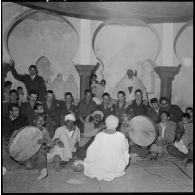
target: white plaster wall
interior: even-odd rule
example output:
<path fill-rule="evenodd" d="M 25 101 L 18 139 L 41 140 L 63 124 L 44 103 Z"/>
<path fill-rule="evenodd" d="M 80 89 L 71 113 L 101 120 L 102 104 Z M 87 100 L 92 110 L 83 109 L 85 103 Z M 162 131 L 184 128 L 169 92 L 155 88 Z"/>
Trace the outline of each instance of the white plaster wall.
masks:
<path fill-rule="evenodd" d="M 193 26 L 189 26 L 184 29 L 184 30 L 180 35 L 176 44 L 176 49 L 177 55 L 179 59 L 176 58 L 176 55 L 174 55 L 175 61 L 174 61 L 176 65 L 180 64 L 183 66 L 182 67 L 179 74 L 175 76 L 175 79 L 173 80 L 172 87 L 172 101 L 173 103 L 177 103 L 181 106 L 184 111 L 187 106 L 193 106 Z M 175 28 L 175 34 L 177 34 L 178 30 L 184 25 L 182 24 L 176 26 L 180 28 Z M 190 59 L 186 62 L 181 59 L 186 59 L 184 58 Z"/>
<path fill-rule="evenodd" d="M 3 57 L 2 55 L 3 61 L 4 61 L 8 62 L 10 59 L 10 57 L 5 45 L 4 38 L 5 32 L 6 34 L 7 29 L 11 24 L 16 17 L 17 17 L 24 12 L 28 10 L 29 10 L 29 8 L 12 3 L 8 2 L 2 2 L 2 43 L 1 43 L 3 47 L 3 52 L 2 50 Z"/>
<path fill-rule="evenodd" d="M 74 66 L 73 59 L 77 53 L 79 42 L 79 38 L 73 29 L 65 21 L 58 17 L 39 12 L 27 18 L 16 26 L 11 33 L 8 42 L 8 46 L 12 59 L 14 59 L 16 68 L 17 71 L 22 74 L 28 73 L 28 68 L 30 64 L 35 64 L 35 63 L 39 57 L 44 56 L 48 59 L 51 65 L 51 82 L 56 78 L 57 74 L 61 73 L 63 77 L 63 81 L 65 82 L 70 74 L 76 75 L 77 86 L 79 86 L 79 77 Z M 8 73 L 8 77 L 7 80 L 13 80 L 11 73 Z M 78 94 L 76 98 L 77 100 L 78 96 Z"/>
<path fill-rule="evenodd" d="M 95 51 L 97 56 L 103 61 L 105 70 L 104 69 L 104 74 L 107 81 L 106 91 L 112 93 L 112 91 L 116 85 L 125 74 L 127 69 L 130 68 L 137 70 L 139 78 L 141 75 L 141 66 L 143 62 L 147 59 L 154 59 L 157 53 L 158 49 L 158 42 L 156 37 L 153 33 L 148 27 L 138 26 L 127 26 L 109 25 L 103 27 L 98 33 L 95 40 Z"/>
<path fill-rule="evenodd" d="M 64 78 L 69 70 L 72 72 L 78 86 L 78 94 L 79 92 L 79 76 L 73 65 L 76 64 L 80 64 L 82 57 L 81 47 L 75 44 L 72 54 L 69 50 L 70 46 L 70 40 L 71 34 L 74 34 L 67 25 L 64 25 L 67 31 L 63 31 L 63 29 L 56 24 L 57 22 L 48 21 L 46 25 L 41 27 L 38 22 L 34 21 L 32 25 L 32 20 L 27 20 L 23 22 L 23 27 L 18 25 L 15 30 L 17 30 L 16 35 L 12 34 L 10 38 L 10 49 L 14 55 L 17 69 L 22 73 L 28 72 L 28 65 L 35 62 L 40 55 L 47 55 L 52 65 L 58 68 L 53 68 L 53 77 L 59 71 L 64 72 Z M 135 65 L 142 61 L 145 58 L 154 56 L 157 48 L 156 43 L 156 38 L 152 35 L 148 29 L 141 29 L 144 27 L 120 27 L 117 29 L 105 28 L 100 31 L 95 42 L 96 54 L 104 61 L 105 67 L 105 71 L 103 72 L 107 81 L 107 89 L 110 93 L 115 85 L 124 75 L 126 69 L 134 66 L 138 71 L 139 76 L 140 74 L 139 67 Z M 175 78 L 173 82 L 173 102 L 183 105 L 192 105 L 193 74 L 193 66 L 186 67 L 184 66 Z M 13 3 L 6 3 L 2 2 L 2 17 L 3 39 L 6 29 L 16 16 L 30 9 Z M 193 60 L 192 45 L 193 41 L 192 33 L 193 29 L 190 29 L 181 36 L 181 43 L 178 49 L 180 53 L 189 54 Z M 76 18 L 66 17 L 74 26 L 79 35 L 79 44 L 83 44 L 84 38 L 81 42 L 81 20 Z M 96 29 L 103 21 L 96 21 L 92 20 L 89 27 L 91 33 L 87 41 L 91 43 L 93 35 Z M 155 88 L 154 93 L 149 96 L 151 97 L 159 97 L 160 93 L 160 80 L 157 74 L 155 74 Z M 158 33 L 163 42 L 163 24 L 152 24 Z M 95 65 L 98 61 L 90 45 L 90 64 Z M 179 29 L 182 27 L 183 23 L 177 23 L 173 25 L 173 41 Z M 163 53 L 162 49 L 159 55 L 155 62 L 159 67 L 163 65 Z M 179 62 L 172 48 L 172 66 L 178 66 Z M 57 33 L 61 33 L 61 37 L 63 37 L 64 47 L 60 38 L 54 33 L 56 29 L 61 29 Z M 6 52 L 6 50 L 3 46 L 3 60 L 8 59 L 9 57 Z M 97 70 L 98 80 L 102 79 L 101 73 L 102 67 Z M 34 32 L 26 31 L 26 29 L 25 25 Z M 33 27 L 34 24 L 37 28 L 38 26 L 39 32 Z M 35 41 L 36 36 L 41 42 Z M 27 37 L 31 35 L 30 43 Z M 44 32 L 49 36 L 43 37 Z M 7 79 L 7 80 L 11 78 L 10 72 Z M 34 49 L 39 47 L 38 52 Z M 49 42 L 53 42 L 53 47 Z M 74 37 L 73 41 L 77 42 Z M 55 24 L 57 28 L 54 29 Z M 52 36 L 53 41 L 50 40 Z M 69 35 L 68 32 L 72 32 Z"/>

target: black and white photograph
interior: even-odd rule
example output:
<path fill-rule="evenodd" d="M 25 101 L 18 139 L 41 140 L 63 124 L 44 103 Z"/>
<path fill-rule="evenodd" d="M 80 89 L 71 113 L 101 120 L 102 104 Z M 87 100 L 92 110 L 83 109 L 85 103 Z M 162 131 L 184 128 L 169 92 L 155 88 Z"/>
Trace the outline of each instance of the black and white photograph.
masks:
<path fill-rule="evenodd" d="M 118 192 L 125 193 L 193 192 L 193 48 L 193 15 L 194 5 L 193 1 L 79 1 L 62 1 L 47 0 L 43 1 L 1 1 L 1 193 L 104 193 Z"/>

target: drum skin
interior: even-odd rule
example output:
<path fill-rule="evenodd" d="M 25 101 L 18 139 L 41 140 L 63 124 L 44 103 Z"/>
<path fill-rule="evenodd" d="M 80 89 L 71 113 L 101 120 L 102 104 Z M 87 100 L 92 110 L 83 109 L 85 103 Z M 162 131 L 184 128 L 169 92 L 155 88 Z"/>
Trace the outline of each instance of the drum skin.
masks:
<path fill-rule="evenodd" d="M 10 139 L 9 148 L 9 154 L 17 161 L 24 161 L 30 158 L 40 149 L 41 146 L 42 145 L 37 143 L 39 139 L 43 139 L 42 132 L 36 127 L 31 126 L 27 126 L 20 129 L 19 132 Z"/>
<path fill-rule="evenodd" d="M 145 116 L 140 115 L 132 118 L 129 123 L 129 127 L 128 132 L 129 136 L 133 141 L 136 144 L 140 146 L 148 146 L 153 143 L 156 137 L 157 133 L 157 127 L 155 123 L 152 120 Z"/>

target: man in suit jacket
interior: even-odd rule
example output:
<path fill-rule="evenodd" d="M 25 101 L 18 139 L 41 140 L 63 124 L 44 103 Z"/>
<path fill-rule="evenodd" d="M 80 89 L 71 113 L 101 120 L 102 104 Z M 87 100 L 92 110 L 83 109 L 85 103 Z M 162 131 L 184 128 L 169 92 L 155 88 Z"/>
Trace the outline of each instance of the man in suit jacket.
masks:
<path fill-rule="evenodd" d="M 36 66 L 34 65 L 30 65 L 29 68 L 29 76 L 28 74 L 22 75 L 18 74 L 14 66 L 14 62 L 13 59 L 10 63 L 10 71 L 11 71 L 14 78 L 24 83 L 27 90 L 28 95 L 32 89 L 37 91 L 39 95 L 38 100 L 42 101 L 44 98 L 46 94 L 46 87 L 44 79 L 40 76 L 38 75 L 38 71 Z"/>
<path fill-rule="evenodd" d="M 47 93 L 46 97 L 43 101 L 43 105 L 45 113 L 46 114 L 50 116 L 52 118 L 55 123 L 55 129 L 59 127 L 60 125 L 60 113 L 62 108 L 60 108 L 60 101 L 56 99 L 55 100 L 55 95 L 53 91 L 54 90 L 48 90 Z"/>
<path fill-rule="evenodd" d="M 8 108 L 9 104 L 13 103 L 17 103 L 18 101 L 18 94 L 17 90 L 13 89 L 9 91 L 9 101 L 4 101 L 3 104 L 3 116 L 5 116 L 9 114 Z"/>
<path fill-rule="evenodd" d="M 158 132 L 157 138 L 154 144 L 151 145 L 150 150 L 151 154 L 152 153 L 157 155 L 155 157 L 163 155 L 161 154 L 163 153 L 167 153 L 167 146 L 171 144 L 175 141 L 177 125 L 175 122 L 170 120 L 170 113 L 169 113 L 166 111 L 162 111 L 160 115 L 161 121 L 161 122 L 157 124 L 158 130 L 157 134 Z M 154 158 L 154 155 L 153 156 Z"/>
<path fill-rule="evenodd" d="M 35 104 L 37 101 L 38 96 L 38 92 L 33 90 L 31 91 L 30 91 L 28 99 L 30 100 L 21 104 L 21 112 L 24 116 L 28 116 L 27 117 L 30 125 L 31 124 L 33 123 L 32 119 L 34 115 L 34 109 L 33 109 Z"/>
<path fill-rule="evenodd" d="M 73 97 L 71 92 L 66 92 L 65 95 L 64 100 L 66 101 L 62 101 L 61 99 L 60 104 L 60 126 L 63 126 L 64 124 L 64 119 L 65 115 L 70 114 L 68 113 L 72 113 L 74 114 L 76 118 L 78 118 L 77 113 L 77 106 L 73 101 Z"/>
<path fill-rule="evenodd" d="M 149 105 L 148 105 L 146 101 L 143 100 L 143 93 L 141 89 L 137 89 L 136 91 L 135 89 L 135 99 L 133 100 L 131 105 L 129 106 L 132 108 L 134 116 L 144 115 L 147 116 L 148 112 Z"/>
<path fill-rule="evenodd" d="M 164 110 L 170 113 L 170 119 L 171 121 L 175 121 L 177 124 L 180 120 L 181 122 L 183 112 L 179 106 L 178 105 L 174 105 L 169 102 L 168 98 L 164 97 L 161 97 L 159 101 L 160 105 L 160 107 L 159 112 L 162 113 L 160 112 Z"/>
<path fill-rule="evenodd" d="M 114 106 L 115 105 L 111 104 L 111 101 L 110 94 L 105 92 L 104 94 L 103 92 L 102 98 L 103 102 L 102 100 L 102 105 L 101 103 L 98 107 L 97 105 L 97 110 L 101 110 L 99 111 L 103 112 L 104 116 L 104 119 L 102 120 L 106 120 L 106 118 L 110 115 L 114 115 L 115 111 L 114 110 Z"/>
<path fill-rule="evenodd" d="M 159 115 L 159 103 L 157 98 L 152 98 L 150 101 L 150 108 L 148 110 L 148 115 L 153 121 L 157 123 L 160 122 Z"/>
<path fill-rule="evenodd" d="M 77 126 L 78 126 L 81 132 L 81 135 L 84 131 L 84 125 L 86 117 L 94 112 L 96 108 L 96 104 L 92 99 L 92 94 L 91 90 L 87 89 L 85 91 L 85 95 L 84 99 L 80 100 L 79 104 L 78 105 L 78 115 L 77 113 L 78 117 Z"/>
<path fill-rule="evenodd" d="M 23 127 L 28 125 L 29 124 L 27 118 L 23 115 L 20 114 L 19 105 L 16 103 L 10 103 L 8 107 L 9 114 L 3 117 L 3 126 L 2 124 L 3 130 L 3 141 L 5 145 L 7 145 L 12 134 L 15 130 L 18 130 Z"/>

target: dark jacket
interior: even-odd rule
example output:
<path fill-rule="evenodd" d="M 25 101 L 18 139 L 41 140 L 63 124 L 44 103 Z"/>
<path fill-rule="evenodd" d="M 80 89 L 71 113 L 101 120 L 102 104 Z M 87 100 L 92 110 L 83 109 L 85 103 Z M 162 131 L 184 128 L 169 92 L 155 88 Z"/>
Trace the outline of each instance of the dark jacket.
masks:
<path fill-rule="evenodd" d="M 46 114 L 52 118 L 54 120 L 55 124 L 55 128 L 59 127 L 60 123 L 60 115 L 61 111 L 60 102 L 59 100 L 54 99 L 51 104 L 50 109 L 48 106 L 45 99 L 43 102 L 43 105 L 45 113 Z"/>
<path fill-rule="evenodd" d="M 12 121 L 9 116 L 8 114 L 7 116 L 3 117 L 3 135 L 6 140 L 8 140 L 11 136 L 14 131 L 26 126 L 29 125 L 27 118 L 25 116 L 21 115 Z"/>
<path fill-rule="evenodd" d="M 148 110 L 148 117 L 150 117 L 153 121 L 157 123 L 160 122 L 160 118 L 159 113 L 160 113 L 158 110 L 158 112 L 153 109 L 155 108 L 150 107 Z"/>
<path fill-rule="evenodd" d="M 28 120 L 29 124 L 30 124 L 33 122 L 31 121 L 35 113 L 35 112 L 33 108 L 30 103 L 31 102 L 25 102 L 21 104 L 21 111 L 22 115 L 26 116 Z"/>
<path fill-rule="evenodd" d="M 147 106 L 142 102 L 138 105 L 135 100 L 133 100 L 131 105 L 129 106 L 132 108 L 134 116 L 144 115 L 147 116 L 148 114 L 148 108 L 150 107 Z"/>
<path fill-rule="evenodd" d="M 101 110 L 99 111 L 103 112 L 104 116 L 104 120 L 110 115 L 114 115 L 115 113 L 114 106 L 105 108 L 103 104 L 99 105 L 98 105 L 96 109 L 97 110 Z"/>
<path fill-rule="evenodd" d="M 38 100 L 42 101 L 45 98 L 47 90 L 46 91 L 46 87 L 44 79 L 40 76 L 36 75 L 34 79 L 32 80 L 30 76 L 31 75 L 25 74 L 26 75 L 21 75 L 17 73 L 15 68 L 13 67 L 10 68 L 10 69 L 14 78 L 24 83 L 28 93 L 28 95 L 31 90 L 36 90 L 39 94 Z"/>
<path fill-rule="evenodd" d="M 63 126 L 64 125 L 64 121 L 65 115 L 66 115 L 71 112 L 72 112 L 74 113 L 76 118 L 78 119 L 77 112 L 77 107 L 76 105 L 72 103 L 69 108 L 67 106 L 65 101 L 60 101 L 60 126 Z"/>
<path fill-rule="evenodd" d="M 170 114 L 170 119 L 168 119 L 177 123 L 181 121 L 182 120 L 182 116 L 183 112 L 179 106 L 177 105 L 173 105 L 171 104 L 168 111 Z M 162 108 L 160 108 L 159 113 L 160 113 L 165 109 Z"/>

